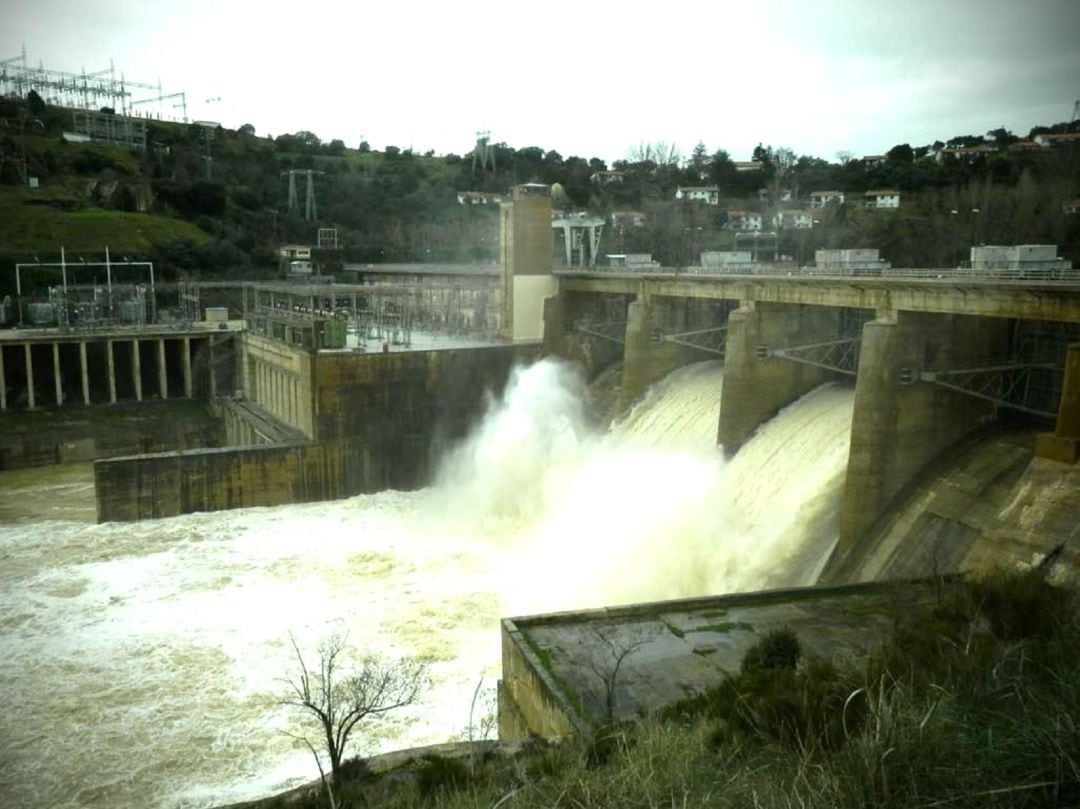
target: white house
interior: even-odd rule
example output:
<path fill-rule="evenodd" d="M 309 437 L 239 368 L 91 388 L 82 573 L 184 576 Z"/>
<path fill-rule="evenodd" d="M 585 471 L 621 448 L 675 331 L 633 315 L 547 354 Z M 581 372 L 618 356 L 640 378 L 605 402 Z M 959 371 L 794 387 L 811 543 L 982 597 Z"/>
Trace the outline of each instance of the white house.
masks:
<path fill-rule="evenodd" d="M 639 211 L 616 211 L 611 213 L 611 223 L 614 228 L 622 228 L 631 227 L 635 228 L 645 226 L 647 219 L 646 214 Z"/>
<path fill-rule="evenodd" d="M 739 231 L 761 231 L 763 226 L 763 221 L 762 214 L 756 212 L 738 209 L 731 209 L 727 211 L 727 227 L 732 230 Z"/>
<path fill-rule="evenodd" d="M 459 204 L 466 205 L 475 205 L 498 204 L 502 202 L 502 195 L 493 192 L 473 191 L 458 192 L 457 197 Z"/>
<path fill-rule="evenodd" d="M 775 218 L 773 223 L 783 229 L 811 229 L 813 226 L 813 218 L 811 214 L 805 210 L 795 209 L 781 211 Z"/>
<path fill-rule="evenodd" d="M 289 261 L 300 260 L 310 260 L 312 247 L 309 245 L 287 244 L 279 247 L 278 252 L 279 258 Z"/>
<path fill-rule="evenodd" d="M 1075 198 L 1073 199 L 1065 200 L 1062 204 L 1062 212 L 1065 214 L 1080 214 L 1080 198 Z"/>
<path fill-rule="evenodd" d="M 1033 140 L 1037 144 L 1041 147 L 1046 148 L 1056 146 L 1075 145 L 1080 144 L 1080 131 L 1073 133 L 1048 133 L 1036 135 Z"/>
<path fill-rule="evenodd" d="M 597 171 L 590 175 L 590 182 L 595 184 L 606 185 L 612 183 L 623 183 L 626 173 L 625 171 L 611 170 Z"/>
<path fill-rule="evenodd" d="M 679 186 L 675 194 L 675 200 L 686 200 L 696 202 L 700 202 L 714 206 L 719 204 L 719 191 L 718 187 L 712 186 L 689 186 L 685 187 Z"/>
<path fill-rule="evenodd" d="M 874 190 L 865 192 L 864 197 L 864 206 L 867 208 L 882 209 L 895 209 L 900 207 L 900 193 L 898 190 L 886 189 L 884 190 Z"/>
<path fill-rule="evenodd" d="M 793 193 L 790 189 L 779 189 L 776 196 L 776 200 L 782 202 L 787 202 L 792 199 Z M 758 190 L 758 198 L 763 201 L 769 199 L 772 193 L 770 189 L 764 188 Z"/>
<path fill-rule="evenodd" d="M 760 161 L 753 160 L 749 161 L 732 161 L 736 171 L 741 172 L 758 171 L 764 169 L 764 164 Z"/>
<path fill-rule="evenodd" d="M 844 192 L 833 190 L 815 191 L 810 193 L 810 205 L 812 209 L 820 209 L 825 207 L 831 203 L 839 204 L 843 204 L 845 200 Z"/>

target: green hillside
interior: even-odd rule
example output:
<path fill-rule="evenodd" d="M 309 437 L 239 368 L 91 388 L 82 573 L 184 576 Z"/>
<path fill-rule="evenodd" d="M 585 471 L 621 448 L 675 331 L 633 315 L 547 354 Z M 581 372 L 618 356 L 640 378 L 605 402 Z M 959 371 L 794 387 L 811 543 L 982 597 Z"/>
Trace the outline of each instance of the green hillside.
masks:
<path fill-rule="evenodd" d="M 343 250 L 317 257 L 330 272 L 338 261 L 401 261 L 494 262 L 497 258 L 497 205 L 459 203 L 463 190 L 506 194 L 511 186 L 532 181 L 553 185 L 555 208 L 604 215 L 627 210 L 641 213 L 632 223 L 606 229 L 600 252 L 645 252 L 669 267 L 697 262 L 700 251 L 732 247 L 728 208 L 761 212 L 767 230 L 780 210 L 808 208 L 811 191 L 840 190 L 848 194 L 845 205 L 815 210 L 813 229 L 781 231 L 779 251 L 805 263 L 819 247 L 877 247 L 894 266 L 947 266 L 963 259 L 970 244 L 1056 243 L 1061 255 L 1080 265 L 1080 215 L 1067 213 L 1066 202 L 1080 196 L 1080 146 L 1074 141 L 1043 149 L 1004 129 L 917 146 L 899 144 L 872 161 L 843 156 L 834 162 L 761 143 L 749 156 L 699 144 L 689 156 L 662 144 L 639 144 L 614 164 L 534 146 L 488 145 L 484 161 L 467 155 L 423 153 L 391 146 L 376 152 L 365 143 L 349 149 L 340 139 L 325 143 L 309 131 L 260 138 L 251 124 L 237 130 L 147 121 L 147 149 L 134 150 L 65 140 L 70 111 L 0 98 L 0 220 L 0 266 L 33 252 L 58 253 L 61 244 L 84 250 L 111 248 L 138 251 L 157 262 L 166 276 L 182 271 L 208 276 L 261 276 L 276 270 L 276 247 L 284 243 L 314 244 L 318 227 L 336 227 Z M 903 194 L 899 210 L 863 211 L 862 192 L 894 188 Z M 718 186 L 719 205 L 707 205 L 674 199 L 679 186 Z M 1034 127 L 1025 136 L 1080 131 L 1079 121 Z M 316 212 L 309 220 L 304 214 L 308 170 L 313 171 Z M 289 171 L 305 172 L 295 177 L 297 199 L 289 199 Z M 756 160 L 756 170 L 742 171 L 733 158 Z M 40 181 L 38 189 L 27 189 L 30 176 Z"/>

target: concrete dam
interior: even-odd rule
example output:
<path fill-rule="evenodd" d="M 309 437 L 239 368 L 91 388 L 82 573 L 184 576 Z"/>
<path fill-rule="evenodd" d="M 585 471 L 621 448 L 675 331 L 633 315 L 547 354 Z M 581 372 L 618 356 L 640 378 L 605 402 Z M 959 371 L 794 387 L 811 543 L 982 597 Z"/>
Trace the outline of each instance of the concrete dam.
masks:
<path fill-rule="evenodd" d="M 355 285 L 250 285 L 243 290 L 243 318 L 208 325 L 188 319 L 163 332 L 61 328 L 0 332 L 4 424 L 33 423 L 2 447 L 0 683 L 11 697 L 0 731 L 10 741 L 0 802 L 28 806 L 208 806 L 281 790 L 313 777 L 310 755 L 279 733 L 290 720 L 271 704 L 291 654 L 290 632 L 308 649 L 332 629 L 346 627 L 357 646 L 431 658 L 436 681 L 423 703 L 376 727 L 369 752 L 444 740 L 463 731 L 476 681 L 498 692 L 500 733 L 509 738 L 559 726 L 513 632 L 501 617 L 783 587 L 897 578 L 1000 562 L 1075 570 L 1080 400 L 1077 339 L 1080 287 L 1054 279 L 882 278 L 551 271 L 550 198 L 528 187 L 502 210 L 502 267 L 464 283 L 421 278 L 434 292 L 372 276 Z M 62 424 L 155 411 L 135 440 L 93 426 L 94 441 Z M 592 412 L 603 370 L 619 415 L 607 430 Z M 483 340 L 447 340 L 447 326 L 479 332 Z M 97 462 L 34 468 L 29 460 L 90 461 Z M 424 332 L 442 334 L 440 346 L 420 345 Z M 411 322 L 414 346 L 394 345 Z M 159 429 L 190 418 L 191 430 Z M 193 415 L 205 401 L 214 417 Z"/>
<path fill-rule="evenodd" d="M 95 524 L 92 475 L 87 465 L 68 466 L 60 476 L 31 469 L 2 472 L 6 493 L 0 539 L 4 551 L 0 675 L 13 707 L 1 721 L 13 755 L 2 795 L 7 805 L 44 806 L 67 794 L 71 806 L 93 799 L 116 807 L 208 805 L 272 792 L 311 778 L 311 758 L 278 732 L 289 720 L 270 703 L 290 654 L 287 632 L 310 644 L 335 625 L 346 625 L 356 643 L 398 653 L 424 654 L 435 661 L 436 683 L 420 707 L 378 727 L 372 751 L 442 741 L 464 729 L 470 696 L 481 676 L 490 687 L 501 672 L 497 621 L 503 616 L 808 582 L 835 540 L 836 513 L 851 411 L 850 387 L 824 387 L 788 408 L 746 444 L 746 462 L 722 460 L 712 439 L 723 371 L 715 362 L 677 371 L 610 433 L 590 428 L 583 379 L 567 365 L 546 360 L 519 372 L 466 443 L 445 459 L 433 487 L 411 492 L 389 491 L 329 502 L 190 514 L 148 521 Z M 85 710 L 77 734 L 67 733 L 74 704 Z M 140 769 L 129 770 L 133 739 L 139 748 Z M 60 514 L 50 510 L 57 499 L 68 504 Z"/>

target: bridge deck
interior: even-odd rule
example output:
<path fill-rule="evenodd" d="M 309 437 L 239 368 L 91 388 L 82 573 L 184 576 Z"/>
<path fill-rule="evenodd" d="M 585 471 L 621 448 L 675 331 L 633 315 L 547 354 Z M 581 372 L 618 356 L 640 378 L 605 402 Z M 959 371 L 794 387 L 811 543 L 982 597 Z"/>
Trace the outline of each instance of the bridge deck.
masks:
<path fill-rule="evenodd" d="M 640 294 L 661 296 L 829 306 L 887 311 L 914 311 L 1071 322 L 1080 322 L 1080 283 L 1057 280 L 1008 280 L 953 276 L 939 278 L 778 275 L 724 275 L 558 271 L 560 290 L 567 291 L 612 294 Z"/>

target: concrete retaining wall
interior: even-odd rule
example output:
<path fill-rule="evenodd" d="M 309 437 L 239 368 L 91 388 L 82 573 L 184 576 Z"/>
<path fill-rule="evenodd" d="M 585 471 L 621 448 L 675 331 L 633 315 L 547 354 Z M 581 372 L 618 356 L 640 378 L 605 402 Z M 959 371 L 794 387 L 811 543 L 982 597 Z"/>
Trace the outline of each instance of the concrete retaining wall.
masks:
<path fill-rule="evenodd" d="M 483 413 L 489 393 L 500 393 L 514 364 L 537 356 L 539 345 L 501 345 L 488 348 L 379 354 L 323 353 L 313 356 L 313 430 L 319 439 L 312 443 L 297 441 L 262 447 L 235 447 L 212 451 L 167 453 L 118 459 L 94 465 L 99 521 L 150 519 L 192 512 L 334 499 L 388 488 L 411 489 L 428 483 L 438 454 L 462 437 Z"/>

